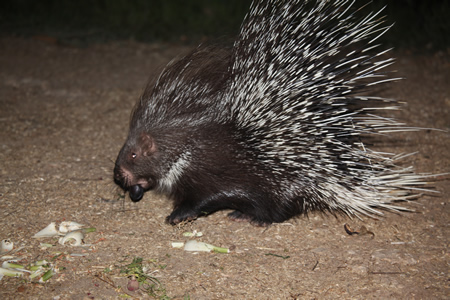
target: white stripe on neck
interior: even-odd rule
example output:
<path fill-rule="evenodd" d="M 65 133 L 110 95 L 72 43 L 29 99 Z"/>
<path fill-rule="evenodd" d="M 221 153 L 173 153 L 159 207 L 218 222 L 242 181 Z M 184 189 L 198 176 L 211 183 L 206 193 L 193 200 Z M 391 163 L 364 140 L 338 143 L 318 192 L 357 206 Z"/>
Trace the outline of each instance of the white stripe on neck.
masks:
<path fill-rule="evenodd" d="M 188 151 L 182 153 L 175 163 L 171 166 L 169 170 L 165 175 L 160 181 L 159 184 L 161 189 L 170 193 L 173 187 L 177 182 L 183 174 L 186 168 L 190 165 L 190 161 L 191 153 Z"/>

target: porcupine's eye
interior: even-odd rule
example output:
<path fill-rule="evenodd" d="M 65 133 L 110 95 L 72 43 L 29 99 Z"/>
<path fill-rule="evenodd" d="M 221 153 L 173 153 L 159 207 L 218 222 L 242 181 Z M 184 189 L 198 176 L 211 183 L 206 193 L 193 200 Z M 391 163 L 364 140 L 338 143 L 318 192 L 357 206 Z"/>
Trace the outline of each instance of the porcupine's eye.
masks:
<path fill-rule="evenodd" d="M 132 153 L 131 156 L 132 159 L 134 159 L 138 156 L 137 155 L 136 153 Z"/>

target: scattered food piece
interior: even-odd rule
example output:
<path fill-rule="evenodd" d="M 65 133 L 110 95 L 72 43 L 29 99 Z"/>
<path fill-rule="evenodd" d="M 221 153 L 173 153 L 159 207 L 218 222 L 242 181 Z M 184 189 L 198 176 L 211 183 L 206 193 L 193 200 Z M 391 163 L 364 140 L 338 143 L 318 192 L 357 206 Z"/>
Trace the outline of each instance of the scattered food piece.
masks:
<path fill-rule="evenodd" d="M 1 243 L 1 248 L 0 253 L 6 253 L 10 251 L 14 248 L 14 243 L 8 239 L 3 239 Z"/>
<path fill-rule="evenodd" d="M 84 225 L 76 222 L 70 221 L 64 221 L 63 223 L 62 221 L 59 227 L 59 232 L 61 233 L 65 233 L 78 230 L 82 228 Z"/>
<path fill-rule="evenodd" d="M 46 270 L 41 266 L 33 266 L 38 268 L 33 268 L 35 269 L 30 275 L 30 279 L 34 279 L 34 278 L 42 276 Z"/>
<path fill-rule="evenodd" d="M 219 253 L 229 253 L 229 249 L 215 246 L 202 242 L 200 242 L 195 240 L 191 240 L 185 243 L 184 250 L 187 251 L 205 252 L 209 252 L 213 251 Z"/>
<path fill-rule="evenodd" d="M 40 266 L 47 265 L 48 263 L 48 261 L 44 260 L 38 260 L 40 261 L 36 261 L 35 264 L 36 266 Z"/>
<path fill-rule="evenodd" d="M 148 274 L 148 267 L 143 265 L 144 259 L 139 257 L 135 257 L 131 263 L 120 267 L 120 274 L 124 274 L 131 279 L 126 287 L 131 291 L 139 288 L 141 292 L 145 293 L 153 298 L 158 299 L 168 299 L 164 286 L 161 284 L 157 278 Z"/>
<path fill-rule="evenodd" d="M 5 255 L 0 258 L 2 260 L 13 260 L 15 257 L 11 255 Z"/>
<path fill-rule="evenodd" d="M 139 289 L 139 282 L 137 281 L 135 276 L 131 276 L 131 278 L 129 282 L 128 281 L 127 289 L 130 291 L 134 291 L 138 289 Z"/>
<path fill-rule="evenodd" d="M 184 243 L 182 242 L 172 242 L 171 244 L 173 248 L 182 248 L 184 245 Z"/>
<path fill-rule="evenodd" d="M 35 265 L 30 266 L 29 268 L 31 272 L 34 272 L 38 270 L 43 269 L 43 267 L 41 266 Z"/>
<path fill-rule="evenodd" d="M 96 230 L 96 228 L 92 227 L 90 228 L 86 228 L 82 229 L 84 233 L 89 233 L 97 231 Z"/>
<path fill-rule="evenodd" d="M 39 282 L 43 283 L 44 282 L 45 282 L 51 278 L 55 273 L 54 269 L 52 269 L 54 268 L 50 269 L 46 272 L 43 275 L 40 279 Z"/>
<path fill-rule="evenodd" d="M 2 263 L 2 268 L 9 269 L 14 269 L 22 271 L 26 271 L 24 269 L 25 267 L 23 265 L 17 264 L 11 261 L 6 261 Z"/>
<path fill-rule="evenodd" d="M 59 230 L 56 229 L 56 225 L 55 222 L 50 223 L 48 226 L 33 236 L 33 238 L 39 238 L 52 237 L 64 235 L 71 232 L 78 231 L 82 230 L 85 233 L 95 232 L 97 228 L 88 228 L 82 229 L 83 224 L 80 224 L 76 222 L 70 221 L 65 221 L 60 223 Z"/>
<path fill-rule="evenodd" d="M 203 233 L 202 232 L 198 232 L 195 230 L 192 232 L 185 232 L 184 231 L 183 236 L 188 237 L 199 237 L 203 236 Z"/>
<path fill-rule="evenodd" d="M 80 231 L 74 231 L 67 233 L 63 238 L 62 236 L 59 240 L 60 245 L 64 245 L 67 241 L 74 240 L 75 242 L 70 245 L 73 246 L 81 246 L 83 241 L 84 237 L 83 233 L 79 230 Z"/>
<path fill-rule="evenodd" d="M 23 276 L 24 272 L 16 270 L 8 269 L 0 267 L 0 281 L 3 276 L 16 277 L 18 277 Z"/>
<path fill-rule="evenodd" d="M 45 249 L 53 247 L 53 244 L 45 243 L 40 243 L 40 246 L 42 250 L 46 250 Z"/>
<path fill-rule="evenodd" d="M 33 238 L 37 238 L 52 237 L 58 236 L 59 234 L 58 229 L 57 231 L 55 222 L 52 222 L 46 227 L 34 235 Z"/>

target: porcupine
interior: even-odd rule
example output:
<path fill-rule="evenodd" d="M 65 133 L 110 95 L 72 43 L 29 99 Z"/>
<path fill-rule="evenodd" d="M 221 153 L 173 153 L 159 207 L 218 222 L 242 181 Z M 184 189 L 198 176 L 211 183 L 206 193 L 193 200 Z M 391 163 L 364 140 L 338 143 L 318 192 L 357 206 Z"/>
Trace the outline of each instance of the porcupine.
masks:
<path fill-rule="evenodd" d="M 363 95 L 373 86 L 396 79 L 386 77 L 383 69 L 394 62 L 392 58 L 381 58 L 388 50 L 377 51 L 375 42 L 390 26 L 384 26 L 380 13 L 371 13 L 358 20 L 352 1 L 296 1 L 255 1 L 244 20 L 238 37 L 231 49 L 200 46 L 181 59 L 168 65 L 156 80 L 149 84 L 132 112 L 128 137 L 118 156 L 114 171 L 114 179 L 130 196 L 133 201 L 139 201 L 146 190 L 153 190 L 169 196 L 174 202 L 174 210 L 166 219 L 172 225 L 223 209 L 234 210 L 228 215 L 233 219 L 242 219 L 261 225 L 284 221 L 292 217 L 315 210 L 352 215 L 379 215 L 380 209 L 402 210 L 392 202 L 414 197 L 413 186 L 422 184 L 422 178 L 410 169 L 396 166 L 397 155 L 373 151 L 365 147 L 363 140 L 373 135 L 408 129 L 397 121 L 376 115 L 378 109 L 395 109 L 395 101 Z M 367 107 L 368 103 L 383 104 Z"/>

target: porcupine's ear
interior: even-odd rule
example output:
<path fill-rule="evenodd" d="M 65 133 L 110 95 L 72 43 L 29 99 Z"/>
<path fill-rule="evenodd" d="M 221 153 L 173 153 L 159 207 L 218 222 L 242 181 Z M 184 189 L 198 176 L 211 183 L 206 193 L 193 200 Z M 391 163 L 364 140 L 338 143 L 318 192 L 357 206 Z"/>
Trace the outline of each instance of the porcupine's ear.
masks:
<path fill-rule="evenodd" d="M 142 153 L 143 156 L 149 156 L 156 152 L 157 148 L 155 142 L 153 138 L 150 134 L 143 132 L 140 137 L 140 142 L 139 144 L 141 145 Z"/>

